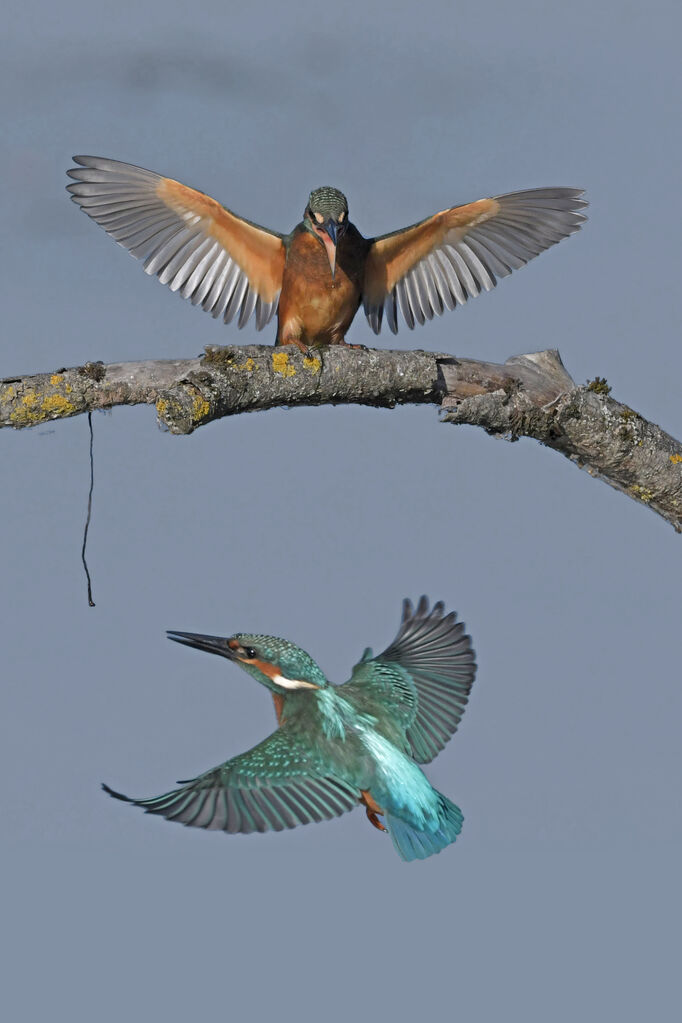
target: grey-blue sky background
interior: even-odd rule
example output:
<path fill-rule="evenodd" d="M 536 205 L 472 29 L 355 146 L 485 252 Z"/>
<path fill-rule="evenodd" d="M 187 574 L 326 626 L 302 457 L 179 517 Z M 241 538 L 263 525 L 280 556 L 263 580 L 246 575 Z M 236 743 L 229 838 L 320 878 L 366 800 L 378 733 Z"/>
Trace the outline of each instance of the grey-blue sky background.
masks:
<path fill-rule="evenodd" d="M 32 431 L 2 434 L 2 710 L 0 723 L 3 793 L 3 1014 L 12 1021 L 245 1020 L 447 1019 L 478 1021 L 672 1020 L 679 1009 L 680 687 L 680 538 L 654 516 L 530 441 L 508 446 L 474 430 L 440 426 L 433 409 L 319 409 L 251 415 L 218 422 L 185 439 L 161 433 L 149 408 L 95 416 L 96 486 L 90 553 L 97 608 L 88 610 L 78 556 L 87 488 L 87 423 L 83 418 Z M 310 187 L 332 182 L 347 193 L 353 220 L 366 235 L 392 230 L 454 203 L 548 183 L 585 186 L 592 206 L 587 228 L 462 310 L 382 343 L 498 360 L 519 352 L 557 346 L 576 381 L 605 374 L 619 398 L 679 437 L 682 433 L 680 319 L 680 8 L 672 2 L 362 3 L 194 3 L 180 10 L 163 3 L 9 2 L 0 49 L 4 325 L 0 376 L 82 363 L 197 354 L 204 345 L 273 339 L 221 326 L 160 286 L 67 200 L 65 171 L 75 151 L 139 163 L 207 191 L 250 219 L 286 231 L 299 219 Z M 164 629 L 273 632 L 298 641 L 340 682 L 368 643 L 380 649 L 395 635 L 402 597 L 424 592 L 460 611 L 472 633 L 481 667 L 460 732 L 428 771 L 433 782 L 463 807 L 466 828 L 455 846 L 426 862 L 404 865 L 359 811 L 332 823 L 281 834 L 233 838 L 173 826 L 109 800 L 98 790 L 100 779 L 134 795 L 153 795 L 254 744 L 273 727 L 269 696 L 236 668 L 166 642 Z M 359 317 L 351 339 L 374 343 Z"/>

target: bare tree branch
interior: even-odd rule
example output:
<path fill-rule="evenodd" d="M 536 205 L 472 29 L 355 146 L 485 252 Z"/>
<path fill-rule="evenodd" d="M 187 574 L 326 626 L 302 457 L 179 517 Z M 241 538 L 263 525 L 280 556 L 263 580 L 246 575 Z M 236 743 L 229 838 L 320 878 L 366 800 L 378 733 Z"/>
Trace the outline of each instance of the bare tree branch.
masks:
<path fill-rule="evenodd" d="M 0 426 L 26 427 L 117 405 L 155 404 L 160 423 L 172 433 L 187 434 L 202 425 L 224 416 L 274 407 L 331 404 L 358 404 L 390 408 L 398 404 L 427 403 L 442 407 L 444 422 L 482 426 L 488 433 L 511 440 L 527 435 L 560 452 L 580 467 L 650 508 L 682 532 L 682 444 L 610 396 L 605 380 L 577 388 L 555 350 L 513 357 L 502 365 L 419 351 L 351 350 L 337 346 L 320 349 L 307 358 L 292 346 L 209 347 L 202 358 L 114 364 L 93 363 L 52 373 L 0 381 Z"/>

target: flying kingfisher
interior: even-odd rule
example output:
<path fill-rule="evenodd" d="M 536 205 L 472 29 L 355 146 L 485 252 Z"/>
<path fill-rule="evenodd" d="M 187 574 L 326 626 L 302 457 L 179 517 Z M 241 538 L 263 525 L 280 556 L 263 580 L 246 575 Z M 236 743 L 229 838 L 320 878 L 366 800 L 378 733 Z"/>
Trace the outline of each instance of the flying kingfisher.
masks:
<path fill-rule="evenodd" d="M 419 765 L 430 762 L 454 734 L 467 704 L 476 669 L 475 655 L 464 625 L 438 601 L 431 610 L 424 595 L 415 608 L 405 599 L 401 626 L 393 643 L 376 658 L 368 647 L 345 685 L 332 685 L 312 658 L 292 642 L 272 636 L 238 633 L 229 638 L 175 631 L 167 633 L 173 641 L 220 655 L 236 663 L 271 691 L 279 728 L 257 746 L 161 796 L 135 800 L 102 786 L 110 795 L 185 825 L 235 833 L 275 831 L 335 817 L 363 803 L 369 821 L 379 830 L 388 832 L 402 860 L 424 859 L 454 842 L 462 829 L 461 809 L 432 787 Z"/>
<path fill-rule="evenodd" d="M 101 157 L 77 156 L 68 174 L 76 181 L 68 186 L 73 200 L 136 258 L 143 260 L 146 272 L 226 323 L 236 318 L 241 329 L 254 313 L 256 329 L 261 330 L 278 312 L 277 345 L 293 344 L 307 354 L 309 345 L 346 344 L 345 336 L 361 303 L 373 332 L 379 335 L 384 315 L 393 334 L 398 331 L 398 311 L 409 329 L 495 286 L 496 281 L 579 229 L 585 219 L 581 188 L 551 187 L 510 193 L 447 209 L 407 228 L 375 238 L 364 238 L 350 221 L 346 197 L 337 189 L 326 185 L 311 192 L 301 221 L 290 234 L 282 235 L 241 218 L 204 193 L 140 167 Z"/>

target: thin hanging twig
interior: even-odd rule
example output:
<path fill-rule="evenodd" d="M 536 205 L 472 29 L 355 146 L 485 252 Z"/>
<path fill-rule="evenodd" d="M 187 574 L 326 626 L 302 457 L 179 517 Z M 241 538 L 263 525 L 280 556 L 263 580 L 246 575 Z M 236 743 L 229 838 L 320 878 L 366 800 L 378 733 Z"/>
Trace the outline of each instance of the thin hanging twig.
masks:
<path fill-rule="evenodd" d="M 92 417 L 92 412 L 88 412 L 89 440 L 90 482 L 89 488 L 86 520 L 83 535 L 83 541 L 81 551 L 81 558 L 87 581 L 87 591 L 88 603 L 91 608 L 96 606 L 92 596 L 92 590 L 91 579 L 86 559 L 86 549 L 88 534 L 91 518 L 93 490 L 94 486 L 93 432 Z"/>

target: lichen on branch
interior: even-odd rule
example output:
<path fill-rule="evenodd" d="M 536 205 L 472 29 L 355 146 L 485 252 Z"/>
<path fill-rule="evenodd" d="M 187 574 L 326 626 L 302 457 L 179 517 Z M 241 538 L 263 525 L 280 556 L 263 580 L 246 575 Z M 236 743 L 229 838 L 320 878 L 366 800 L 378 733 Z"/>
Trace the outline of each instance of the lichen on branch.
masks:
<path fill-rule="evenodd" d="M 660 515 L 682 532 L 682 444 L 610 396 L 608 382 L 599 376 L 583 387 L 577 387 L 554 350 L 511 357 L 504 365 L 421 351 L 353 350 L 339 346 L 319 348 L 305 355 L 293 347 L 230 346 L 207 348 L 203 357 L 186 360 L 163 360 L 105 365 L 97 363 L 31 376 L 0 380 L 0 426 L 25 427 L 119 405 L 154 404 L 160 424 L 174 434 L 189 434 L 202 425 L 227 416 L 279 407 L 350 404 L 389 408 L 402 404 L 431 404 L 441 408 L 444 423 L 478 425 L 491 434 L 513 440 L 523 436 L 536 439 Z"/>

